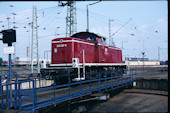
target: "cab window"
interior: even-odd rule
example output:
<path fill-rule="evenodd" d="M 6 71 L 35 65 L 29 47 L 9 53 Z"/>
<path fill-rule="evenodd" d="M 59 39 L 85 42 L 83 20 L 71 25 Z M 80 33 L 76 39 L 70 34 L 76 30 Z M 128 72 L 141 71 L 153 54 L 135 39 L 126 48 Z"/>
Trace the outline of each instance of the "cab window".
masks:
<path fill-rule="evenodd" d="M 101 39 L 101 44 L 106 45 L 107 45 L 106 39 L 102 37 L 101 37 L 100 41 Z"/>

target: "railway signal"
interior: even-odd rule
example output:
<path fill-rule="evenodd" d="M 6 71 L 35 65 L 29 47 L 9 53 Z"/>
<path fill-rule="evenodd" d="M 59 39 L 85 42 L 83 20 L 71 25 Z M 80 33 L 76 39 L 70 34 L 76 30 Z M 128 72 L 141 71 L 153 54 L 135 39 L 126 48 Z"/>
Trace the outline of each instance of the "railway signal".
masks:
<path fill-rule="evenodd" d="M 3 35 L 2 39 L 0 39 L 4 42 L 2 43 L 6 43 L 9 45 L 7 46 L 12 46 L 12 42 L 16 42 L 16 31 L 12 29 L 8 29 L 6 30 L 2 30 L 0 33 L 4 34 Z"/>
<path fill-rule="evenodd" d="M 0 33 L 2 33 L 3 36 L 1 40 L 4 42 L 2 43 L 7 43 L 8 45 L 8 47 L 4 48 L 4 50 L 8 55 L 9 53 L 9 77 L 7 82 L 10 83 L 12 83 L 12 74 L 11 59 L 11 55 L 14 51 L 14 49 L 12 45 L 13 42 L 16 42 L 16 31 L 12 29 L 8 29 L 6 30 L 2 30 Z M 10 92 L 9 95 L 10 93 L 10 102 L 12 99 L 12 87 L 11 84 L 9 88 Z M 11 104 L 10 105 L 11 107 Z"/>

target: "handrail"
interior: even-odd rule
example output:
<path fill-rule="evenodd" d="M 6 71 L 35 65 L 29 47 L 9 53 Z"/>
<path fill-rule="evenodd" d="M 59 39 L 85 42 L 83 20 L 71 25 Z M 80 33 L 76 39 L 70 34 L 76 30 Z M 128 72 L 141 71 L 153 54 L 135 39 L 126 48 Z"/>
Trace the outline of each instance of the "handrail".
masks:
<path fill-rule="evenodd" d="M 67 74 L 68 78 L 68 82 L 67 84 L 57 85 L 56 86 L 55 77 L 53 77 L 54 81 L 54 83 L 52 86 L 46 87 L 36 88 L 36 80 L 34 79 L 32 79 L 18 80 L 12 83 L 10 83 L 2 84 L 2 79 L 0 75 L 0 80 L 1 100 L 1 113 L 3 113 L 4 106 L 8 106 L 10 110 L 10 106 L 9 106 L 11 103 L 14 104 L 14 108 L 18 110 L 17 106 L 18 106 L 20 110 L 31 110 L 34 112 L 39 108 L 61 102 L 66 101 L 83 96 L 88 95 L 95 91 L 98 91 L 99 95 L 103 89 L 104 90 L 107 92 L 107 89 L 110 88 L 121 86 L 125 85 L 123 84 L 127 85 L 127 83 L 131 83 L 136 80 L 134 77 L 135 74 L 131 69 L 129 74 L 124 74 L 124 76 L 122 72 L 118 77 L 118 73 L 117 71 L 115 76 L 113 76 L 113 72 L 109 73 L 103 73 L 105 74 L 104 78 L 100 77 L 102 76 L 100 72 L 97 72 L 97 78 L 93 79 L 92 78 L 92 73 L 88 73 L 89 77 L 89 79 L 84 81 L 80 79 L 80 81 L 75 82 L 71 82 L 70 74 L 69 73 Z M 15 84 L 15 89 L 12 93 L 14 96 L 14 100 L 9 101 L 8 97 L 8 86 Z M 32 81 L 32 89 L 25 90 L 21 89 L 21 84 L 25 82 L 29 82 Z M 48 95 L 52 94 L 46 99 L 42 100 L 38 100 L 40 94 L 43 95 L 48 94 Z M 32 98 L 32 101 L 29 103 L 24 103 L 24 100 Z M 7 95 L 5 95 L 4 88 L 5 86 L 7 89 L 6 88 Z M 7 102 L 4 102 L 4 97 L 6 96 L 7 98 Z M 62 91 L 62 90 L 67 92 L 62 94 L 59 93 Z M 79 76 L 81 77 L 81 76 L 83 73 Z M 59 95 L 57 95 L 55 94 L 61 94 Z M 75 89 L 78 88 L 80 89 Z"/>

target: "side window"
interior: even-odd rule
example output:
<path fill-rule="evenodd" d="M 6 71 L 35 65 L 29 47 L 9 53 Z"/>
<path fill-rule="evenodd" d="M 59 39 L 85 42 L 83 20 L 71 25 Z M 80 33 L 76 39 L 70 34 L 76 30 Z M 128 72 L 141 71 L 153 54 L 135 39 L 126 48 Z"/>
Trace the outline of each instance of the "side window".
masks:
<path fill-rule="evenodd" d="M 100 38 L 101 44 L 103 44 L 103 38 Z"/>
<path fill-rule="evenodd" d="M 102 38 L 99 40 L 101 40 L 101 44 L 106 45 L 107 45 L 106 39 Z"/>
<path fill-rule="evenodd" d="M 79 35 L 75 38 L 82 39 L 82 37 L 83 36 Z"/>
<path fill-rule="evenodd" d="M 87 35 L 87 40 L 92 41 L 92 38 L 88 36 Z"/>
<path fill-rule="evenodd" d="M 92 41 L 96 41 L 96 36 L 92 35 L 87 35 L 86 41 L 87 40 Z"/>

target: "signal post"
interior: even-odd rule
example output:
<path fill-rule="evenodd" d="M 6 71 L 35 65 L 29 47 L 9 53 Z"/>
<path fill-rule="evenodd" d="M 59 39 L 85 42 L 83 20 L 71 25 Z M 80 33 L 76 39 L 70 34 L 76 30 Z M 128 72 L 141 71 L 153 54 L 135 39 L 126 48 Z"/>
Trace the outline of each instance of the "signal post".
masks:
<path fill-rule="evenodd" d="M 0 39 L 1 40 L 2 40 L 4 44 L 9 44 L 7 45 L 9 46 L 4 48 L 4 53 L 9 55 L 9 76 L 7 77 L 8 79 L 7 80 L 7 84 L 10 83 L 8 84 L 12 83 L 12 73 L 11 69 L 12 71 L 11 64 L 11 54 L 15 53 L 14 52 L 14 46 L 11 45 L 13 44 L 11 43 L 16 42 L 16 31 L 12 29 L 8 29 L 6 30 L 2 30 L 0 33 L 2 33 L 3 36 L 2 39 Z M 12 99 L 12 87 L 10 84 L 9 91 L 10 89 L 10 93 L 9 96 L 10 94 L 9 101 L 13 100 Z"/>

